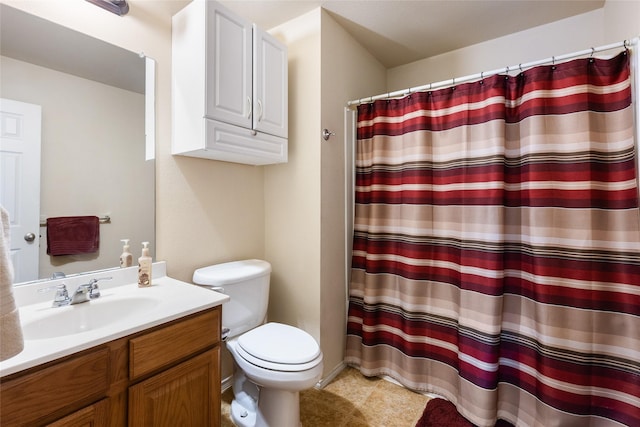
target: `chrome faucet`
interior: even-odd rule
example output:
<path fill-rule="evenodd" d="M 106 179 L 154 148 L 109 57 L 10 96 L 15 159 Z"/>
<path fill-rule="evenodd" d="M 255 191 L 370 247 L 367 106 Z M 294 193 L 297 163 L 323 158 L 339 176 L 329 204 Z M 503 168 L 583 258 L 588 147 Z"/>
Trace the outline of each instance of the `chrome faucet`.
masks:
<path fill-rule="evenodd" d="M 100 292 L 97 283 L 102 280 L 111 280 L 113 277 L 105 277 L 103 278 L 91 279 L 89 283 L 80 285 L 73 294 L 70 300 L 69 304 L 73 305 L 86 302 L 91 299 L 95 299 L 100 297 Z"/>
<path fill-rule="evenodd" d="M 65 284 L 39 289 L 38 292 L 44 292 L 52 290 L 56 291 L 52 305 L 54 307 L 58 307 L 83 303 L 100 297 L 100 292 L 97 283 L 102 280 L 111 280 L 113 277 L 103 277 L 105 278 L 90 279 L 89 283 L 80 285 L 70 298 Z"/>
<path fill-rule="evenodd" d="M 71 298 L 69 298 L 67 289 L 65 284 L 59 284 L 61 285 L 54 286 L 38 289 L 38 293 L 47 292 L 52 290 L 56 291 L 52 305 L 54 307 L 59 307 L 68 305 L 71 302 Z"/>

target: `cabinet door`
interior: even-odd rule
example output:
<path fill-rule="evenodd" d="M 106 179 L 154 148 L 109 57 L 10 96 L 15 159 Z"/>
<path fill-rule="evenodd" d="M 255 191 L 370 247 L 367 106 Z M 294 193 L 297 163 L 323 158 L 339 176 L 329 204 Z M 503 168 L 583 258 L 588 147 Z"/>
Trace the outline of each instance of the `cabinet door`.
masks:
<path fill-rule="evenodd" d="M 206 106 L 205 117 L 214 119 L 251 129 L 251 118 L 253 111 L 252 98 L 252 29 L 251 24 L 234 15 L 225 8 L 214 2 L 207 2 L 206 55 Z"/>
<path fill-rule="evenodd" d="M 253 58 L 253 73 L 254 77 L 253 90 L 254 105 L 253 122 L 253 129 L 280 137 L 288 138 L 288 72 L 287 51 L 285 46 L 272 36 L 254 25 L 253 30 L 254 45 Z"/>
<path fill-rule="evenodd" d="M 129 426 L 151 426 L 155 427 L 194 426 L 220 426 L 220 383 L 219 356 L 220 348 L 216 347 L 177 366 L 154 376 L 129 388 Z"/>
<path fill-rule="evenodd" d="M 47 425 L 47 427 L 102 427 L 108 425 L 108 407 L 109 403 L 108 399 L 103 399 L 103 400 L 75 412 L 53 423 Z"/>

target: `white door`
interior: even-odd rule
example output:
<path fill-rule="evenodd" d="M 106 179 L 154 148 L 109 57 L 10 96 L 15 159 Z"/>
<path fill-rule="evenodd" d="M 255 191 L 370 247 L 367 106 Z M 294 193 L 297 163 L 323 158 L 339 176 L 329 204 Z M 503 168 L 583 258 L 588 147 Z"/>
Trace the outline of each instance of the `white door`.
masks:
<path fill-rule="evenodd" d="M 38 279 L 39 255 L 40 188 L 41 110 L 41 106 L 0 98 L 0 203 L 9 213 L 11 224 L 11 256 L 14 268 L 14 283 Z"/>
<path fill-rule="evenodd" d="M 254 109 L 253 116 L 253 128 L 259 131 L 284 138 L 288 137 L 288 64 L 286 47 L 274 37 L 254 25 L 253 30 L 254 39 L 253 66 L 254 81 L 253 86 Z"/>

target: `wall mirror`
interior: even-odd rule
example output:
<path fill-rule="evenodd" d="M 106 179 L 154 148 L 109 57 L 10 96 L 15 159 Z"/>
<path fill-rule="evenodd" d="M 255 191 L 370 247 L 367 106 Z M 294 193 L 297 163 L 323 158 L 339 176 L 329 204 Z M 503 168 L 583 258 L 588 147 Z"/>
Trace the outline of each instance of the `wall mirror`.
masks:
<path fill-rule="evenodd" d="M 149 241 L 153 252 L 155 245 L 155 211 L 154 110 L 155 64 L 153 60 L 0 3 L 0 97 L 2 101 L 2 167 L 0 187 L 1 202 L 11 216 L 12 259 L 14 264 L 16 284 L 51 277 L 56 271 L 69 275 L 118 267 L 123 239 L 130 239 L 134 262 L 140 254 L 141 241 Z M 100 226 L 99 250 L 93 253 L 57 256 L 47 255 L 47 217 L 94 216 L 110 219 Z M 10 109 L 23 104 L 40 106 L 40 141 L 39 168 L 32 163 L 5 152 L 11 141 L 12 133 L 24 131 Z M 29 210 L 19 203 L 26 200 L 37 207 L 35 230 L 24 228 L 20 215 Z M 14 250 L 14 242 L 25 240 L 30 232 L 34 240 L 25 247 L 36 251 L 36 269 L 20 247 Z M 21 190 L 19 173 L 32 178 L 39 174 L 36 190 Z"/>

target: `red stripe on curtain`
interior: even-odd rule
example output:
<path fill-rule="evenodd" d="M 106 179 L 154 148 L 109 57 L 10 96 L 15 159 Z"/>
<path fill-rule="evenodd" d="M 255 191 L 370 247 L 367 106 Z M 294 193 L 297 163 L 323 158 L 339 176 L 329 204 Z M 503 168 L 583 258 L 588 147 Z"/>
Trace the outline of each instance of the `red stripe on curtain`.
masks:
<path fill-rule="evenodd" d="M 497 76 L 451 88 L 363 105 L 358 108 L 354 238 L 347 332 L 346 360 L 367 375 L 390 375 L 410 388 L 442 394 L 455 403 L 461 413 L 478 426 L 514 424 L 531 426 L 574 425 L 640 425 L 640 216 L 628 51 L 610 59 L 580 59 L 553 66 L 535 67 L 516 76 Z"/>

